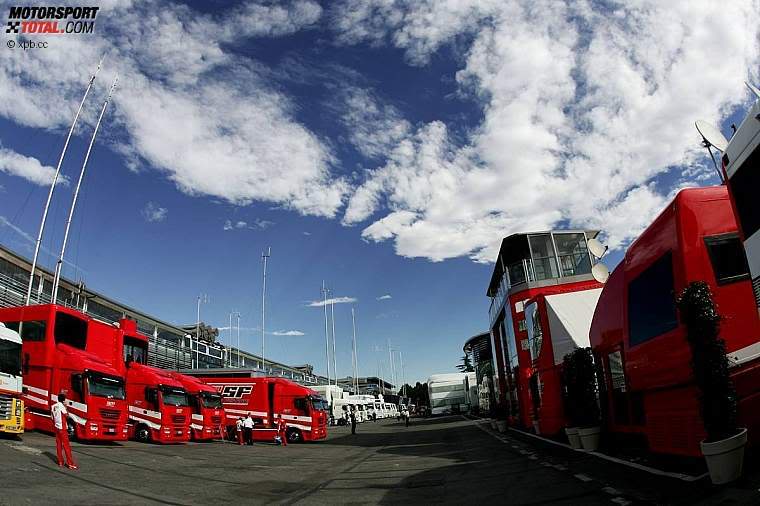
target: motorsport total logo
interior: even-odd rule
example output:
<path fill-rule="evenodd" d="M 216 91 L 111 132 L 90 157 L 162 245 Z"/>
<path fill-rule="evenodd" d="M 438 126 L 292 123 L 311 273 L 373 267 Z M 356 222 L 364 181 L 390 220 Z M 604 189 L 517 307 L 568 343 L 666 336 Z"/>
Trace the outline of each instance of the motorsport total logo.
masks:
<path fill-rule="evenodd" d="M 63 7 L 47 6 L 21 7 L 9 7 L 9 13 L 6 30 L 6 34 L 46 34 L 93 33 L 95 20 L 100 7 L 77 7 L 67 6 Z"/>

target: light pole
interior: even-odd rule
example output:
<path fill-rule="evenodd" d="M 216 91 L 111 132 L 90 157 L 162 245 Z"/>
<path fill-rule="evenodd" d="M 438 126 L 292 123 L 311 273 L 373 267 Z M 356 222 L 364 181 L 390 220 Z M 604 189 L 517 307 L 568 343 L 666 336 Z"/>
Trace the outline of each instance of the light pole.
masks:
<path fill-rule="evenodd" d="M 355 393 L 358 394 L 358 355 L 357 350 L 356 331 L 355 314 L 355 310 L 352 305 L 351 311 L 352 317 L 353 339 L 353 346 L 352 344 L 353 352 L 353 357 L 352 355 L 354 370 L 353 372 L 354 376 L 354 381 Z"/>
<path fill-rule="evenodd" d="M 397 386 L 396 374 L 395 369 L 395 365 L 393 355 L 393 351 L 391 345 L 391 341 L 392 340 L 388 339 L 388 344 L 389 360 L 391 371 L 390 369 L 391 379 L 393 385 Z"/>
<path fill-rule="evenodd" d="M 229 340 L 228 355 L 227 359 L 228 367 L 232 367 L 232 354 L 233 340 L 232 323 L 232 319 L 233 313 L 232 310 L 229 314 L 229 328 L 228 326 L 229 334 Z"/>
<path fill-rule="evenodd" d="M 264 369 L 266 375 L 265 358 L 265 306 L 266 284 L 266 279 L 267 261 L 271 254 L 271 248 L 269 246 L 266 254 L 262 252 L 263 270 L 262 300 L 262 352 L 261 356 L 262 362 L 262 369 Z"/>
<path fill-rule="evenodd" d="M 236 348 L 237 358 L 237 366 L 239 369 L 240 365 L 240 319 L 241 315 L 239 312 L 235 312 L 236 317 L 237 321 L 237 344 Z"/>
<path fill-rule="evenodd" d="M 335 385 L 338 386 L 338 377 L 336 357 L 336 340 L 335 329 L 334 306 L 334 302 L 331 302 L 330 306 L 331 308 L 332 332 L 332 341 L 333 363 L 333 371 L 335 378 Z"/>
<path fill-rule="evenodd" d="M 200 294 L 197 298 L 197 312 L 196 329 L 195 352 L 196 350 L 195 368 L 200 368 L 199 361 L 200 327 L 200 308 L 201 302 L 208 303 L 208 296 L 205 294 Z"/>
<path fill-rule="evenodd" d="M 330 370 L 329 342 L 328 318 L 327 313 L 327 296 L 328 290 L 325 286 L 324 280 L 323 279 L 321 291 L 323 298 L 324 318 L 325 324 L 326 354 L 327 374 L 328 384 L 329 386 L 331 381 Z"/>

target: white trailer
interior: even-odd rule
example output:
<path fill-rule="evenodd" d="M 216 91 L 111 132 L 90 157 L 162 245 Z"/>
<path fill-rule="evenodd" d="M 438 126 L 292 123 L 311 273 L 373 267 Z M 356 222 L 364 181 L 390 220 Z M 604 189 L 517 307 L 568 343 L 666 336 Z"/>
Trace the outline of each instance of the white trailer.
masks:
<path fill-rule="evenodd" d="M 443 414 L 464 413 L 468 411 L 468 398 L 469 394 L 467 384 L 467 373 L 447 373 L 432 375 L 428 380 L 428 385 L 431 408 L 431 415 Z"/>

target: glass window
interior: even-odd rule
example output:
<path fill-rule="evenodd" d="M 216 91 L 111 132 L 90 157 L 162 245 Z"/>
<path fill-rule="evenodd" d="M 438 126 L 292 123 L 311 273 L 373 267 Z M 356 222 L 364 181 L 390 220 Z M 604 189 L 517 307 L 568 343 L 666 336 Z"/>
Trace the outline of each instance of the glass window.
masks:
<path fill-rule="evenodd" d="M 629 345 L 634 346 L 640 344 L 676 328 L 678 324 L 674 293 L 674 286 L 672 260 L 672 253 L 668 251 L 628 285 L 628 311 Z"/>
<path fill-rule="evenodd" d="M 23 324 L 21 334 L 22 341 L 44 341 L 46 332 L 46 321 L 25 321 Z M 19 333 L 19 322 L 5 322 L 6 327 Z"/>
<path fill-rule="evenodd" d="M 110 398 L 124 400 L 125 396 L 124 382 L 121 378 L 117 378 L 101 375 L 90 371 L 87 375 L 87 386 L 89 394 L 94 396 Z"/>
<path fill-rule="evenodd" d="M 520 284 L 526 282 L 526 275 L 522 261 L 518 263 L 515 263 L 508 266 L 508 273 L 511 285 L 512 286 Z"/>
<path fill-rule="evenodd" d="M 612 389 L 622 391 L 626 391 L 626 383 L 622 360 L 622 355 L 620 351 L 617 351 L 609 354 L 608 359 L 610 373 L 611 385 Z"/>
<path fill-rule="evenodd" d="M 532 360 L 537 360 L 540 354 L 542 344 L 543 336 L 539 313 L 538 304 L 534 302 L 525 307 L 525 320 L 527 323 L 527 329 L 530 351 Z"/>
<path fill-rule="evenodd" d="M 66 344 L 76 348 L 82 349 L 86 349 L 87 329 L 87 322 L 81 319 L 66 313 L 57 312 L 55 318 L 54 334 L 56 344 Z"/>
<path fill-rule="evenodd" d="M 17 376 L 21 374 L 21 344 L 12 342 L 7 340 L 0 340 L 0 373 L 11 374 L 9 375 Z"/>
<path fill-rule="evenodd" d="M 704 239 L 708 250 L 716 280 L 719 285 L 726 284 L 746 279 L 749 279 L 749 270 L 744 248 L 737 234 L 725 234 L 718 236 L 707 237 Z"/>
<path fill-rule="evenodd" d="M 124 362 L 134 361 L 140 364 L 147 364 L 147 343 L 144 341 L 135 337 L 129 336 L 125 336 L 124 341 Z"/>
<path fill-rule="evenodd" d="M 549 234 L 541 234 L 539 235 L 530 235 L 529 239 L 532 255 L 533 268 L 535 272 L 536 280 L 542 280 L 556 278 L 558 277 L 558 273 L 554 248 L 552 242 L 552 236 Z"/>
<path fill-rule="evenodd" d="M 559 258 L 559 262 L 562 276 L 571 276 L 584 274 L 588 274 L 592 271 L 584 233 L 560 233 L 554 235 L 555 244 Z"/>
<path fill-rule="evenodd" d="M 189 406 L 190 402 L 189 398 L 185 390 L 180 388 L 162 387 L 161 391 L 162 393 L 163 402 L 165 405 L 180 406 Z"/>
<path fill-rule="evenodd" d="M 735 172 L 728 182 L 735 204 L 738 216 L 745 238 L 749 238 L 760 229 L 760 206 L 757 202 L 757 189 L 760 185 L 760 149 L 756 148 L 755 150 Z"/>

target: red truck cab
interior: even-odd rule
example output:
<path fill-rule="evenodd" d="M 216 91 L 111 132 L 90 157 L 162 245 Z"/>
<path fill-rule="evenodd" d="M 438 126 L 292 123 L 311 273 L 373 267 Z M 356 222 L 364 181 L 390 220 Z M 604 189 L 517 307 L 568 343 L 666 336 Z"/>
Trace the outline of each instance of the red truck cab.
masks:
<path fill-rule="evenodd" d="M 287 429 L 286 436 L 289 442 L 313 441 L 327 438 L 327 403 L 319 394 L 308 388 L 283 378 L 271 377 L 204 377 L 204 371 L 192 371 L 192 373 L 217 390 L 221 395 L 225 409 L 228 431 L 234 433 L 236 420 L 240 417 L 246 417 L 250 412 L 255 422 L 253 436 L 256 441 L 273 441 L 277 433 L 277 425 L 281 417 L 286 423 Z"/>
<path fill-rule="evenodd" d="M 168 443 L 186 443 L 190 437 L 190 424 L 193 411 L 190 398 L 181 382 L 174 378 L 171 372 L 147 365 L 148 345 L 148 337 L 137 332 L 135 321 L 122 319 L 117 326 L 96 320 L 92 322 L 88 346 L 91 351 L 102 357 L 123 373 L 126 378 L 126 395 L 129 419 L 128 424 L 130 438 L 143 442 Z"/>
<path fill-rule="evenodd" d="M 127 439 L 127 411 L 124 376 L 102 358 L 86 351 L 89 334 L 93 321 L 90 317 L 73 309 L 51 304 L 0 309 L 0 319 L 7 327 L 17 331 L 22 336 L 22 370 L 23 374 L 26 428 L 54 432 L 50 410 L 60 392 L 65 392 L 68 414 L 67 427 L 71 438 L 86 441 L 119 441 Z"/>
<path fill-rule="evenodd" d="M 749 272 L 726 188 L 726 186 L 683 189 L 628 249 L 623 260 L 611 274 L 601 293 L 590 329 L 590 340 L 600 375 L 600 402 L 606 429 L 611 433 L 631 440 L 642 439 L 650 450 L 658 453 L 699 457 L 701 453 L 699 443 L 705 435 L 691 363 L 692 358 L 684 326 L 679 320 L 675 298 L 692 281 L 705 281 L 710 287 L 721 319 L 720 336 L 725 342 L 738 399 L 738 417 L 740 426 L 749 428 L 750 442 L 760 434 L 760 361 L 758 357 L 760 330 Z"/>
<path fill-rule="evenodd" d="M 171 371 L 172 376 L 182 384 L 190 397 L 192 408 L 191 422 L 190 426 L 191 432 L 191 439 L 195 441 L 205 441 L 223 438 L 226 416 L 220 393 L 213 387 L 201 381 L 197 378 Z"/>

